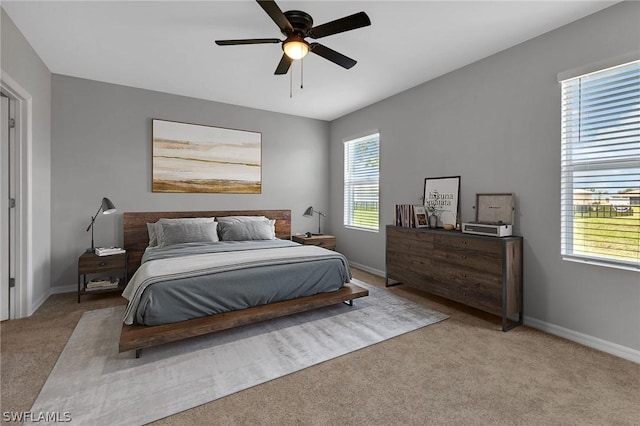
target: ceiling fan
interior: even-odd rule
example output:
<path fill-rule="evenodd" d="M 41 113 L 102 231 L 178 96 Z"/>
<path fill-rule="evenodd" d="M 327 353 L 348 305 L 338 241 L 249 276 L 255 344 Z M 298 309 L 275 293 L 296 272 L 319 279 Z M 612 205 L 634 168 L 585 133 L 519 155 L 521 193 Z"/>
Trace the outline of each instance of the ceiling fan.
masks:
<path fill-rule="evenodd" d="M 351 69 L 357 61 L 316 42 L 308 43 L 305 38 L 317 39 L 371 25 L 371 21 L 365 12 L 361 12 L 314 27 L 312 17 L 303 11 L 291 10 L 283 13 L 274 0 L 257 0 L 258 3 L 277 25 L 286 38 L 285 40 L 274 38 L 227 40 L 216 40 L 215 43 L 219 46 L 281 43 L 284 53 L 275 71 L 275 75 L 287 74 L 292 61 L 303 58 L 307 53 L 312 52 L 346 69 Z"/>

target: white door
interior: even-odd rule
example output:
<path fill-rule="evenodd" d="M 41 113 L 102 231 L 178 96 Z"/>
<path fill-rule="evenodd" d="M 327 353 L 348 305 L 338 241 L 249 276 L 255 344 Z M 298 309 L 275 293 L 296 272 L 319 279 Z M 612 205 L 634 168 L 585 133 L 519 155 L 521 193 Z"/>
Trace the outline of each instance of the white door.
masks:
<path fill-rule="evenodd" d="M 9 279 L 10 275 L 9 246 L 10 237 L 9 232 L 9 168 L 10 164 L 9 157 L 9 99 L 1 95 L 0 118 L 0 236 L 0 322 L 9 318 Z"/>

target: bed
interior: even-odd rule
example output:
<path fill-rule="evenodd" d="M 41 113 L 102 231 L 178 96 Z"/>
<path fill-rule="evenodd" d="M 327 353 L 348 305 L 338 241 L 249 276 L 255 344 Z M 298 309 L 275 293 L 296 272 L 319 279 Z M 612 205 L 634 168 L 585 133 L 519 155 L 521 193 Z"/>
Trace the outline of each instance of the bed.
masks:
<path fill-rule="evenodd" d="M 241 210 L 235 211 L 161 212 L 127 212 L 123 214 L 124 247 L 127 251 L 130 281 L 123 294 L 129 300 L 119 343 L 119 352 L 135 351 L 137 358 L 143 349 L 157 345 L 344 302 L 350 304 L 354 299 L 368 295 L 368 291 L 350 282 L 350 273 L 346 260 L 341 254 L 313 246 L 302 246 L 291 241 L 291 214 L 289 210 Z M 213 228 L 222 241 L 210 241 Z M 159 232 L 157 241 L 154 229 Z"/>

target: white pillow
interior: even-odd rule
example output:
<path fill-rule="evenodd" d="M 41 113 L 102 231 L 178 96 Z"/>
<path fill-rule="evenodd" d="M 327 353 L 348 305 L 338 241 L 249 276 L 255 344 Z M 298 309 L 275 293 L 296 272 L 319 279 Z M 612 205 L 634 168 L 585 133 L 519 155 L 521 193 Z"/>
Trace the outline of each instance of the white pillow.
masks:
<path fill-rule="evenodd" d="M 215 221 L 215 217 L 201 217 L 199 218 L 160 218 L 157 222 L 153 223 L 147 223 L 147 228 L 149 236 L 149 247 L 162 246 L 164 245 L 162 240 L 163 230 L 161 224 L 164 223 L 209 223 Z"/>

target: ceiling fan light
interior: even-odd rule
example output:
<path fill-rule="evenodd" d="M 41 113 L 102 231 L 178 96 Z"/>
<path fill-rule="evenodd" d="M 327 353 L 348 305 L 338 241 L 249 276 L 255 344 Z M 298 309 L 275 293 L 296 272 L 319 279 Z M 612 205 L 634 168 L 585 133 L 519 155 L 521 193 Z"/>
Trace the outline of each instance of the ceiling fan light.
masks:
<path fill-rule="evenodd" d="M 286 55 L 293 60 L 301 59 L 308 54 L 309 50 L 309 45 L 303 41 L 294 40 L 292 41 L 288 41 L 284 43 L 283 49 Z"/>

